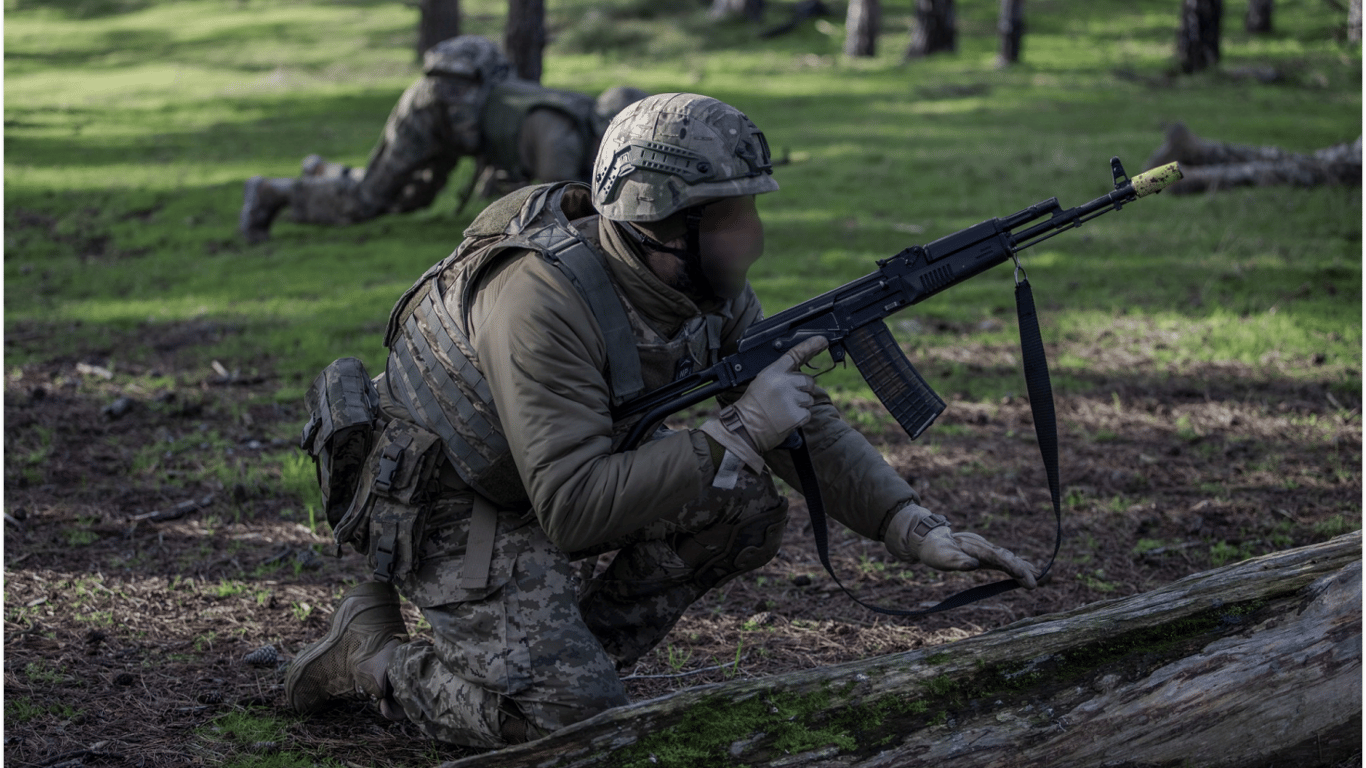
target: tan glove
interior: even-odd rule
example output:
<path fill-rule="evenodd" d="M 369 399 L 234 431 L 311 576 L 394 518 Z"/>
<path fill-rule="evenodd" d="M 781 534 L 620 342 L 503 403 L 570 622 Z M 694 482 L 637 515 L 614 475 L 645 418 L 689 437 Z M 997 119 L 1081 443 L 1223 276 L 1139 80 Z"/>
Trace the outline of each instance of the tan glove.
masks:
<path fill-rule="evenodd" d="M 890 553 L 899 559 L 912 563 L 921 563 L 940 571 L 963 571 L 986 568 L 1002 571 L 1030 590 L 1036 587 L 1037 569 L 1009 551 L 994 545 L 975 533 L 952 533 L 947 519 L 915 504 L 908 504 L 894 515 L 884 535 L 884 541 Z"/>
<path fill-rule="evenodd" d="M 704 423 L 700 429 L 722 446 L 736 455 L 755 472 L 762 472 L 765 465 L 761 455 L 782 443 L 793 430 L 806 424 L 811 418 L 815 384 L 814 377 L 801 372 L 801 366 L 829 345 L 825 337 L 813 337 L 795 346 L 760 372 L 737 402 L 723 409 L 717 417 Z"/>

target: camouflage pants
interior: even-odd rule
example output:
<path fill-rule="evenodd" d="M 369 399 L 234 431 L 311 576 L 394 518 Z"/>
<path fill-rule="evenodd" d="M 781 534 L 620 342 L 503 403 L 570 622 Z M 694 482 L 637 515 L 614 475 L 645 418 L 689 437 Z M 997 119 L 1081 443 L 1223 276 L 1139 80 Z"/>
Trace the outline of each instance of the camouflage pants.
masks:
<path fill-rule="evenodd" d="M 388 670 L 395 697 L 409 718 L 436 740 L 492 748 L 538 737 L 628 702 L 617 672 L 628 667 L 662 640 L 688 607 L 712 587 L 768 561 L 779 548 L 788 505 L 768 475 L 757 476 L 744 471 L 733 490 L 714 489 L 682 510 L 599 550 L 619 550 L 605 572 L 581 588 L 571 558 L 553 545 L 533 518 L 500 512 L 488 588 L 473 591 L 458 587 L 468 527 L 469 497 L 442 502 L 429 516 L 422 539 L 419 567 L 397 584 L 404 596 L 419 606 L 432 628 L 434 643 L 413 642 L 399 648 Z"/>
<path fill-rule="evenodd" d="M 480 150 L 480 89 L 476 84 L 453 77 L 426 76 L 407 89 L 389 115 L 381 137 L 364 169 L 351 169 L 300 178 L 290 198 L 291 215 L 297 222 L 334 225 L 352 224 L 386 214 L 413 211 L 431 204 L 462 156 L 474 155 Z"/>

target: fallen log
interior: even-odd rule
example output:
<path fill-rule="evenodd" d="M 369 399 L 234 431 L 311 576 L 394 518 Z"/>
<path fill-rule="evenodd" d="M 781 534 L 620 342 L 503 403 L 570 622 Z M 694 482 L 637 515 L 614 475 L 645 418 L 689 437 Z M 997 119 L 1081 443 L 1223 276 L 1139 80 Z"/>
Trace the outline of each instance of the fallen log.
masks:
<path fill-rule="evenodd" d="M 442 768 L 634 766 L 884 768 L 908 766 L 1050 766 L 1332 766 L 1361 753 L 1361 535 L 1360 531 L 1320 544 L 1271 554 L 1183 579 L 1158 590 L 1033 619 L 943 646 L 762 679 L 709 685 L 614 709 L 537 741 L 444 764 Z"/>
<path fill-rule="evenodd" d="M 1170 194 L 1186 194 L 1245 186 L 1269 186 L 1286 185 L 1304 187 L 1328 185 L 1360 185 L 1362 181 L 1362 150 L 1361 137 L 1306 154 L 1291 152 L 1279 147 L 1246 145 L 1209 140 L 1198 137 L 1180 122 L 1167 126 L 1164 143 L 1151 155 L 1146 165 L 1149 169 L 1174 161 L 1181 163 L 1184 178 L 1164 190 Z"/>

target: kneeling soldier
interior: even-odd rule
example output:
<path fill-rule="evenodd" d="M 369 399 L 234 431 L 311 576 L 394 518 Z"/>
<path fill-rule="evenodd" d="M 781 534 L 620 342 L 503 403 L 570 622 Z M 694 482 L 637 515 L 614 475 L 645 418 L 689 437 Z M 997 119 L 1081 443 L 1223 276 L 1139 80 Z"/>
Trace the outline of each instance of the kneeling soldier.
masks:
<path fill-rule="evenodd" d="M 629 425 L 613 419 L 614 406 L 729 354 L 762 310 L 745 276 L 765 242 L 755 196 L 777 190 L 764 137 L 744 114 L 712 97 L 665 93 L 636 102 L 611 121 L 596 159 L 592 186 L 564 183 L 525 188 L 494 203 L 471 224 L 457 252 L 432 267 L 399 301 L 387 325 L 387 370 L 375 380 L 381 430 L 367 461 L 359 491 L 336 526 L 337 539 L 367 553 L 381 581 L 362 583 L 344 596 L 327 636 L 301 653 L 287 674 L 286 696 L 304 714 L 356 693 L 374 698 L 389 717 L 407 717 L 435 739 L 471 746 L 498 747 L 539 737 L 628 701 L 618 676 L 663 639 L 690 605 L 709 590 L 768 561 L 779 548 L 788 506 L 771 474 L 797 484 L 790 455 L 776 446 L 802 426 L 835 518 L 905 561 L 943 570 L 997 569 L 1033 588 L 1036 571 L 1029 563 L 973 534 L 952 532 L 946 519 L 918 505 L 918 494 L 847 424 L 801 366 L 825 347 L 825 339 L 809 339 L 758 375 L 748 387 L 720 396 L 721 412 L 695 430 L 659 430 L 635 449 L 617 450 Z M 410 642 L 399 609 L 399 594 L 416 604 L 432 627 L 433 642 Z M 616 550 L 606 571 L 580 586 L 573 561 Z"/>

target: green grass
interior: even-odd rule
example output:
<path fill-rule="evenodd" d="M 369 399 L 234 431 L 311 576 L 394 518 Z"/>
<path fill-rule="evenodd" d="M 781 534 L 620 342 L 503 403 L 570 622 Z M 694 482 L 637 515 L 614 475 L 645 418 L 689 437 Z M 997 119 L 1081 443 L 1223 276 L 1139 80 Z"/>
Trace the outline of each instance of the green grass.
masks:
<path fill-rule="evenodd" d="M 317 370 L 337 356 L 360 356 L 374 373 L 382 366 L 381 330 L 395 297 L 430 264 L 451 251 L 476 210 L 450 215 L 465 166 L 430 210 L 337 229 L 280 223 L 270 244 L 247 248 L 234 235 L 242 182 L 253 174 L 292 175 L 307 152 L 362 164 L 398 94 L 413 78 L 414 7 L 405 4 L 306 0 L 62 0 L 7 0 L 5 7 L 5 323 L 68 329 L 39 350 L 7 346 L 10 365 L 160 324 L 207 320 L 235 330 L 196 354 L 248 371 L 262 365 L 281 374 L 278 398 L 297 401 Z M 873 270 L 874 260 L 1053 196 L 1069 208 L 1107 192 L 1112 154 L 1135 174 L 1162 138 L 1162 123 L 1181 119 L 1204 137 L 1308 151 L 1356 137 L 1361 131 L 1361 49 L 1337 37 L 1345 16 L 1319 0 L 1281 0 L 1274 35 L 1256 39 L 1240 30 L 1241 4 L 1226 8 L 1223 70 L 1172 78 L 1175 11 L 1169 0 L 1031 2 L 1022 66 L 995 68 L 994 0 L 959 2 L 960 52 L 901 64 L 912 2 L 886 2 L 877 58 L 844 59 L 840 18 L 764 41 L 746 23 L 713 24 L 697 3 L 567 0 L 551 7 L 545 83 L 593 93 L 623 81 L 653 90 L 698 90 L 739 105 L 765 130 L 779 159 L 780 192 L 761 198 L 769 252 L 751 276 L 769 314 Z M 1092 345 L 1131 347 L 1168 372 L 1233 361 L 1358 397 L 1361 384 L 1361 189 L 1272 189 L 1146 199 L 1025 253 L 1061 390 L 1089 389 Z M 965 343 L 1015 345 L 1010 270 L 1003 267 L 904 313 L 924 322 L 893 327 L 918 356 Z M 984 399 L 1020 389 L 1019 371 L 928 367 L 925 376 L 943 392 Z M 502 2 L 463 2 L 467 32 L 501 36 Z M 1229 67 L 1275 66 L 1285 77 L 1271 86 L 1230 77 Z M 858 399 L 868 393 L 853 369 L 836 369 L 821 381 Z M 773 5 L 768 23 L 780 21 L 785 7 Z"/>

